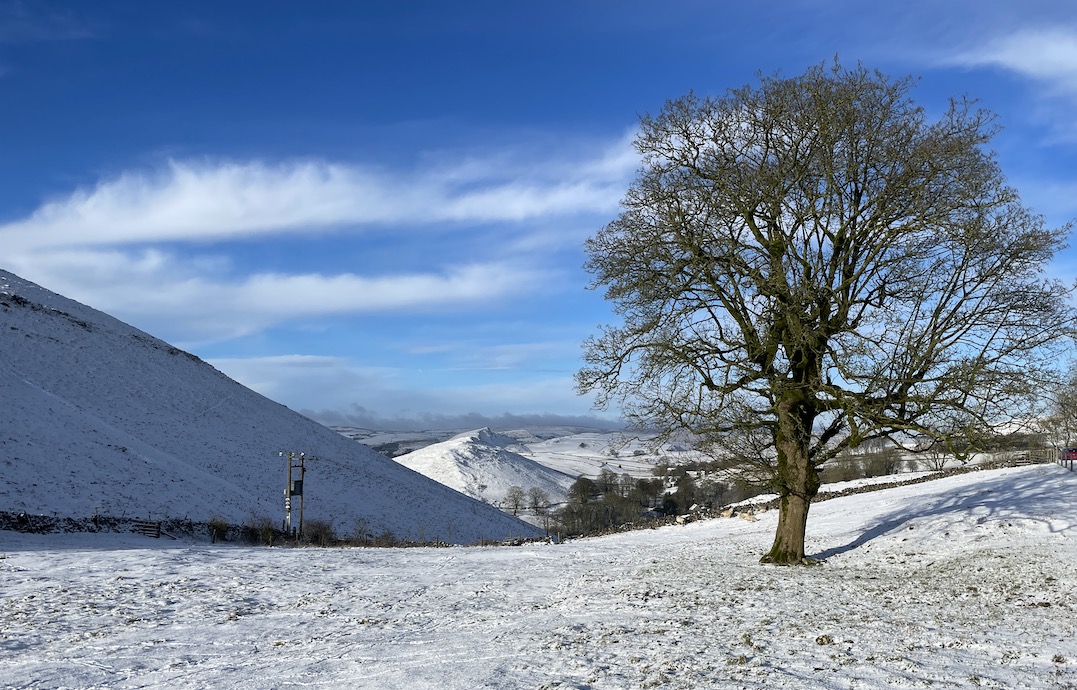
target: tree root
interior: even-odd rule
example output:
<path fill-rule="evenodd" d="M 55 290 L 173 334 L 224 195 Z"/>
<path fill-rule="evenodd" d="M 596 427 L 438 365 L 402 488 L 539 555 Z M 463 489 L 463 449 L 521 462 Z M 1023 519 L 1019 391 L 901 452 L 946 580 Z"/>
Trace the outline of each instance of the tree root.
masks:
<path fill-rule="evenodd" d="M 785 566 L 814 566 L 824 564 L 823 560 L 813 558 L 805 556 L 798 559 L 788 560 L 775 560 L 770 553 L 761 557 L 760 562 L 762 564 Z"/>

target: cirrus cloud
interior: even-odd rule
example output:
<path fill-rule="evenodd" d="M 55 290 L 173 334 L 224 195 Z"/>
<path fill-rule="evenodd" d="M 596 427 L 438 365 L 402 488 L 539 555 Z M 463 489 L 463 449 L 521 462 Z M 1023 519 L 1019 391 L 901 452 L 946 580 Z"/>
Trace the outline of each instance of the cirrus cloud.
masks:
<path fill-rule="evenodd" d="M 952 58 L 952 62 L 969 66 L 991 66 L 1001 68 L 1035 80 L 1057 92 L 1063 92 L 1077 98 L 1077 27 L 1030 28 L 1026 27 L 984 42 L 980 47 L 962 52 Z"/>
<path fill-rule="evenodd" d="M 10 252 L 61 247 L 237 239 L 271 235 L 306 234 L 344 227 L 457 222 L 474 223 L 511 222 L 584 213 L 605 213 L 614 209 L 637 162 L 626 137 L 594 154 L 573 160 L 526 162 L 472 160 L 420 172 L 387 171 L 368 166 L 320 161 L 288 161 L 274 164 L 261 161 L 169 161 L 161 170 L 130 171 L 40 205 L 30 216 L 0 225 L 0 239 Z"/>
<path fill-rule="evenodd" d="M 17 258 L 7 268 L 18 274 L 28 276 L 52 290 L 115 313 L 160 336 L 182 342 L 222 340 L 245 336 L 291 320 L 392 312 L 426 313 L 482 305 L 533 292 L 557 280 L 556 272 L 504 262 L 480 262 L 420 272 L 383 275 L 305 273 L 301 274 L 255 273 L 228 278 L 220 264 L 210 261 L 200 266 L 155 249 L 133 253 L 93 250 L 70 250 L 39 255 L 25 265 Z"/>
<path fill-rule="evenodd" d="M 248 335 L 291 320 L 397 311 L 416 313 L 472 308 L 548 291 L 563 281 L 563 270 L 544 261 L 543 249 L 559 243 L 547 235 L 529 242 L 525 233 L 500 231 L 502 226 L 558 228 L 561 234 L 579 234 L 579 218 L 611 212 L 638 162 L 629 134 L 610 142 L 537 158 L 510 151 L 429 160 L 412 170 L 388 170 L 369 165 L 313 160 L 264 161 L 172 160 L 155 170 L 132 170 L 50 200 L 26 216 L 0 225 L 5 268 L 58 292 L 114 314 L 152 332 L 188 343 L 222 340 Z M 433 251 L 417 253 L 393 274 L 371 262 L 335 260 L 336 250 L 355 258 L 364 256 L 364 228 L 414 235 L 434 227 L 459 232 L 452 257 Z M 296 270 L 260 267 L 245 250 L 249 247 L 269 251 L 271 240 L 286 236 L 320 241 L 325 263 Z M 483 233 L 468 232 L 477 225 L 498 226 Z M 341 238 L 353 242 L 345 248 L 336 244 Z"/>

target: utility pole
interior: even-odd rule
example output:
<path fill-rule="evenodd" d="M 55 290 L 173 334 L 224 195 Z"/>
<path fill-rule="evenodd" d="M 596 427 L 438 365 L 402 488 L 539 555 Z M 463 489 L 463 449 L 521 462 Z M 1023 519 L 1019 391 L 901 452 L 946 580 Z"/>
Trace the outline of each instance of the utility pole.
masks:
<path fill-rule="evenodd" d="M 302 538 L 303 528 L 303 490 L 305 471 L 305 453 L 301 452 L 283 451 L 277 455 L 287 458 L 286 466 L 287 478 L 284 493 L 285 516 L 284 531 L 297 540 Z M 298 498 L 298 528 L 293 535 L 291 516 L 292 512 L 292 497 Z"/>

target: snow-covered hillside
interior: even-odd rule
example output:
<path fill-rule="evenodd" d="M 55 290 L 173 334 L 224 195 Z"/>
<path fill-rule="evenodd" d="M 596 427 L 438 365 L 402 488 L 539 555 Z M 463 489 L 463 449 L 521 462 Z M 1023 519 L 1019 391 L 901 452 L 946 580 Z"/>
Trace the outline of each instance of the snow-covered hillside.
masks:
<path fill-rule="evenodd" d="M 525 442 L 520 453 L 546 466 L 574 476 L 586 475 L 593 478 L 603 471 L 611 471 L 617 474 L 628 474 L 634 477 L 651 477 L 656 465 L 663 463 L 676 465 L 708 458 L 702 456 L 697 452 L 677 444 L 666 443 L 657 449 L 653 448 L 653 438 L 648 436 L 635 436 L 614 432 L 592 432 L 574 432 L 568 435 Z"/>
<path fill-rule="evenodd" d="M 182 544 L 163 549 L 157 540 L 115 535 L 27 535 L 0 531 L 0 687 L 284 688 L 288 687 L 467 690 L 478 688 L 700 689 L 1077 688 L 1077 475 L 1053 465 L 970 473 L 921 484 L 826 501 L 813 507 L 808 526 L 810 551 L 827 562 L 815 568 L 763 566 L 757 562 L 774 535 L 776 510 L 751 522 L 735 517 L 558 544 L 502 548 L 397 549 L 279 549 Z"/>
<path fill-rule="evenodd" d="M 655 466 L 664 463 L 671 465 L 710 459 L 684 444 L 666 442 L 655 448 L 653 436 L 575 427 L 536 426 L 525 429 L 496 430 L 505 448 L 558 472 L 574 477 L 584 476 L 593 477 L 604 471 L 640 477 L 652 477 Z M 470 432 L 465 430 L 381 431 L 343 426 L 332 426 L 338 433 L 391 456 L 401 456 Z"/>
<path fill-rule="evenodd" d="M 0 510 L 79 517 L 97 514 L 159 519 L 178 516 L 201 522 L 214 517 L 241 524 L 254 518 L 282 519 L 286 469 L 278 451 L 306 452 L 305 518 L 331 521 L 338 533 L 348 535 L 359 523 L 373 535 L 389 531 L 397 537 L 471 543 L 484 539 L 537 534 L 536 529 L 486 505 L 448 489 L 236 383 L 197 358 L 110 317 L 5 272 L 0 272 L 0 398 L 5 404 L 0 426 Z"/>
<path fill-rule="evenodd" d="M 526 490 L 537 488 L 547 493 L 554 504 L 563 502 L 575 477 L 549 468 L 510 449 L 518 444 L 517 439 L 492 432 L 488 427 L 463 433 L 443 442 L 436 443 L 395 458 L 397 462 L 443 484 L 474 498 L 495 504 L 503 500 L 510 487 L 517 486 Z"/>

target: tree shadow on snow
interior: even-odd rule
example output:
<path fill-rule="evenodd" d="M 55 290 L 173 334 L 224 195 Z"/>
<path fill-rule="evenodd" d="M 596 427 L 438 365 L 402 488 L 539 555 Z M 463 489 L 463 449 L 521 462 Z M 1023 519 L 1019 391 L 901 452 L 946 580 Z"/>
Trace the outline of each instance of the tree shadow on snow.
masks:
<path fill-rule="evenodd" d="M 1042 466 L 1041 471 L 1029 471 L 1005 475 L 963 487 L 959 487 L 933 497 L 913 498 L 909 504 L 881 517 L 877 523 L 846 544 L 831 548 L 814 555 L 815 559 L 822 560 L 854 550 L 878 538 L 895 532 L 914 519 L 935 518 L 940 522 L 956 526 L 973 522 L 978 525 L 995 522 L 1029 521 L 1045 525 L 1049 532 L 1077 537 L 1077 474 L 1055 466 Z"/>

